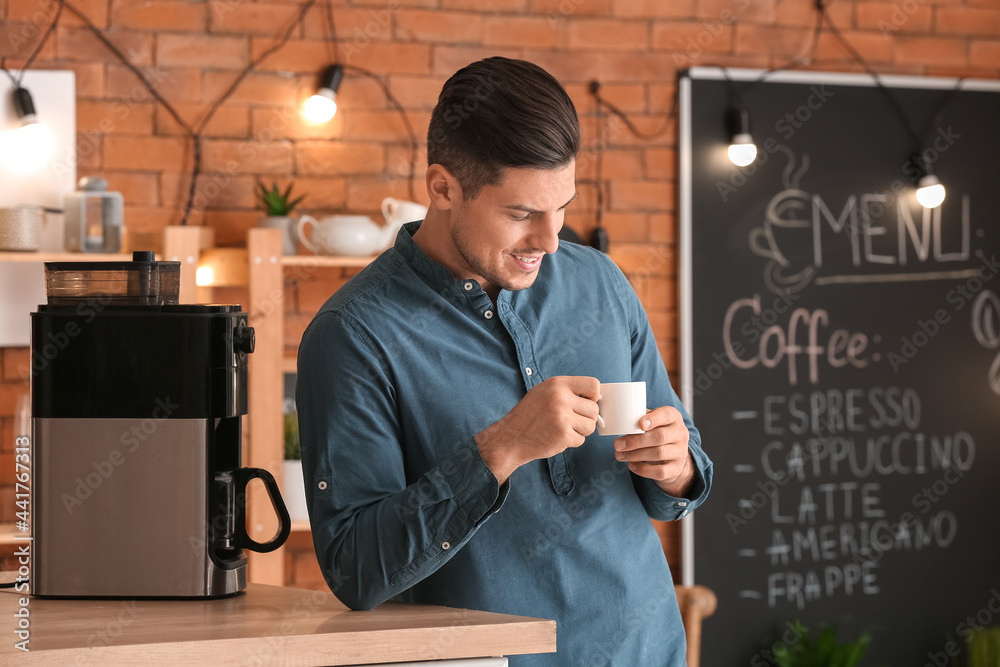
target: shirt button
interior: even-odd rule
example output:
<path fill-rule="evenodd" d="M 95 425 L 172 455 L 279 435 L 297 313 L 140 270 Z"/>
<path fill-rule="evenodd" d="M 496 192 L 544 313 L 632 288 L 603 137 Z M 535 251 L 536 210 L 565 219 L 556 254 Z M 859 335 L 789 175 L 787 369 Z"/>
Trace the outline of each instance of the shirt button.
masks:
<path fill-rule="evenodd" d="M 676 504 L 680 507 L 685 507 L 689 504 L 685 501 L 680 501 Z"/>
<path fill-rule="evenodd" d="M 443 550 L 447 550 L 450 549 L 450 543 L 446 541 L 447 542 L 442 543 L 441 547 L 442 547 Z"/>
<path fill-rule="evenodd" d="M 464 284 L 464 289 L 467 291 L 471 291 L 473 288 L 473 282 L 469 281 Z"/>
<path fill-rule="evenodd" d="M 321 490 L 325 490 L 327 487 L 327 483 L 324 481 L 320 481 L 317 486 Z"/>
<path fill-rule="evenodd" d="M 525 372 L 527 376 L 531 376 L 533 372 L 531 368 L 530 367 L 526 367 Z"/>
<path fill-rule="evenodd" d="M 493 311 L 492 310 L 489 310 L 485 311 L 484 316 L 487 319 L 492 319 L 493 315 Z"/>

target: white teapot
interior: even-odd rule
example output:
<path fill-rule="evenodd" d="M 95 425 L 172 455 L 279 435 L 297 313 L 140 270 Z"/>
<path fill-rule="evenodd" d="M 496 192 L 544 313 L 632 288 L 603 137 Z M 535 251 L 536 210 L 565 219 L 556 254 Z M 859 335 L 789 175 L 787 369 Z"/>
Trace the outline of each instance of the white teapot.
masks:
<path fill-rule="evenodd" d="M 394 241 L 399 230 L 404 223 L 422 219 L 428 209 L 418 203 L 394 199 L 389 197 L 382 201 L 382 212 L 387 224 L 383 226 L 376 224 L 370 217 L 361 215 L 338 215 L 325 217 L 320 222 L 308 215 L 302 216 L 298 222 L 297 233 L 304 246 L 316 254 L 351 256 L 368 256 L 373 255 L 389 247 Z M 307 223 L 312 225 L 312 232 L 307 237 L 305 230 Z"/>

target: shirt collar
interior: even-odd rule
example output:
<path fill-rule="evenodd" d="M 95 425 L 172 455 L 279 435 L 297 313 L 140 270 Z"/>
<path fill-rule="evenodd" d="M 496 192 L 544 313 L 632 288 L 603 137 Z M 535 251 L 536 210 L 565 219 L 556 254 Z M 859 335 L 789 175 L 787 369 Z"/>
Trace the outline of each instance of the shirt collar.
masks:
<path fill-rule="evenodd" d="M 447 290 L 460 294 L 468 292 L 463 287 L 469 280 L 456 279 L 448 269 L 428 256 L 416 243 L 413 238 L 422 221 L 417 221 L 404 224 L 397 236 L 393 247 L 416 272 L 423 276 L 434 289 L 439 292 Z M 472 281 L 477 290 L 482 290 L 477 281 Z"/>

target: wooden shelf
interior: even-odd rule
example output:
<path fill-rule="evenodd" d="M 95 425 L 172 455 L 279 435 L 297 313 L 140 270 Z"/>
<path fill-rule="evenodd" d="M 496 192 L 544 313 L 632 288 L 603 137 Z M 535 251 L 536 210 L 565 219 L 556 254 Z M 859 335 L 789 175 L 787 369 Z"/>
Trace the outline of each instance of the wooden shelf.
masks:
<path fill-rule="evenodd" d="M 132 254 L 112 253 L 62 252 L 22 252 L 2 251 L 0 255 L 0 262 L 63 262 L 86 261 L 132 261 Z"/>
<path fill-rule="evenodd" d="M 366 266 L 373 261 L 376 257 L 329 256 L 311 255 L 292 255 L 288 256 L 282 256 L 281 262 L 283 266 L 308 267 L 317 267 L 321 268 L 332 267 L 361 268 Z"/>

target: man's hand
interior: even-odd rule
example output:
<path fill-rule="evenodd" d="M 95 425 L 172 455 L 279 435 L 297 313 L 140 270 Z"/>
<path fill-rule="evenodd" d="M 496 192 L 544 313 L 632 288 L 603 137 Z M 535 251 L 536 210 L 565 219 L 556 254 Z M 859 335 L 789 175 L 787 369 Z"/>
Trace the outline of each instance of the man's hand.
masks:
<path fill-rule="evenodd" d="M 650 411 L 640 421 L 639 426 L 646 432 L 621 436 L 614 441 L 615 453 L 618 460 L 628 462 L 629 469 L 637 475 L 654 480 L 663 491 L 675 497 L 683 497 L 694 478 L 694 465 L 688 449 L 689 432 L 679 411 L 672 406 L 663 406 Z"/>
<path fill-rule="evenodd" d="M 507 415 L 475 436 L 482 458 L 501 484 L 520 466 L 533 460 L 549 458 L 571 447 L 579 447 L 595 429 L 598 412 L 597 400 L 600 394 L 600 383 L 596 378 L 583 376 L 556 376 L 548 379 L 531 388 L 527 393 Z"/>

